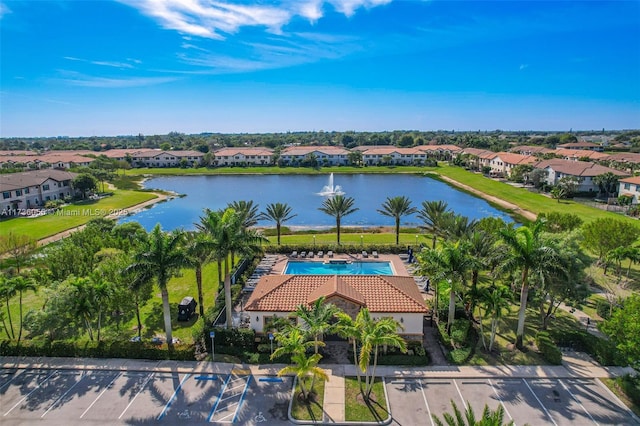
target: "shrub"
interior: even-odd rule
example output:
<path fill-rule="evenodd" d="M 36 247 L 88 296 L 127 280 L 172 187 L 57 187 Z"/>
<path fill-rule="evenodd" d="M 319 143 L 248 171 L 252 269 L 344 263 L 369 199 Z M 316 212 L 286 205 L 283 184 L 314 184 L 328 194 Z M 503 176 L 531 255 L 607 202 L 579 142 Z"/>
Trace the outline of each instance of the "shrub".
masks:
<path fill-rule="evenodd" d="M 548 332 L 559 347 L 569 347 L 575 350 L 586 352 L 602 365 L 609 366 L 625 366 L 627 365 L 614 343 L 579 329 L 555 329 Z"/>
<path fill-rule="evenodd" d="M 458 348 L 448 353 L 448 357 L 450 361 L 454 364 L 458 365 L 463 364 L 472 356 L 473 352 L 471 347 L 466 347 L 462 348 Z"/>
<path fill-rule="evenodd" d="M 604 319 L 609 319 L 610 317 L 611 308 L 609 302 L 605 300 L 599 299 L 596 302 L 596 311 L 599 316 Z"/>
<path fill-rule="evenodd" d="M 536 334 L 536 345 L 543 358 L 549 362 L 554 365 L 561 365 L 562 361 L 562 353 L 551 339 L 548 332 L 541 331 Z"/>

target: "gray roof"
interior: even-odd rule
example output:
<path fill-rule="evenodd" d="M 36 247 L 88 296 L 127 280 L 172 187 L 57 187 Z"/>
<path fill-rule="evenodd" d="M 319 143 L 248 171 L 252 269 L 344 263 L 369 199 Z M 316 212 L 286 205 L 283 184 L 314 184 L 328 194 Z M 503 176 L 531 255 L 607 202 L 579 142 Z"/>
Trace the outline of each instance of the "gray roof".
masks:
<path fill-rule="evenodd" d="M 39 186 L 49 179 L 50 179 L 60 182 L 74 179 L 78 174 L 60 170 L 38 170 L 36 171 L 32 171 L 7 174 L 0 174 L 0 192 L 9 191 L 34 186 Z"/>

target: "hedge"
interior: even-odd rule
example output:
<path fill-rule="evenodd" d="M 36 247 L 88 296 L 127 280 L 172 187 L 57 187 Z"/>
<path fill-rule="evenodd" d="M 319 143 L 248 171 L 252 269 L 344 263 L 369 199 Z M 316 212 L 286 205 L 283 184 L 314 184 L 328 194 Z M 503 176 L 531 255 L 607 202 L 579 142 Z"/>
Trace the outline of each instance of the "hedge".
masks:
<path fill-rule="evenodd" d="M 558 348 L 551 338 L 548 332 L 541 331 L 536 334 L 535 340 L 537 347 L 541 354 L 544 359 L 552 364 L 557 365 L 561 365 L 562 361 L 562 352 Z"/>
<path fill-rule="evenodd" d="M 49 342 L 23 341 L 19 342 L 4 340 L 0 342 L 0 356 L 21 356 L 34 357 L 38 356 L 59 357 L 104 358 L 124 358 L 137 359 L 190 361 L 195 360 L 194 347 L 190 345 L 175 345 L 173 350 L 168 350 L 168 348 L 139 342 L 117 341 L 86 342 L 82 343 L 71 341 L 57 341 Z"/>
<path fill-rule="evenodd" d="M 561 329 L 553 329 L 549 330 L 549 334 L 559 347 L 568 347 L 578 351 L 586 352 L 602 365 L 609 366 L 625 366 L 628 364 L 613 343 L 605 339 L 599 337 L 580 329 Z"/>

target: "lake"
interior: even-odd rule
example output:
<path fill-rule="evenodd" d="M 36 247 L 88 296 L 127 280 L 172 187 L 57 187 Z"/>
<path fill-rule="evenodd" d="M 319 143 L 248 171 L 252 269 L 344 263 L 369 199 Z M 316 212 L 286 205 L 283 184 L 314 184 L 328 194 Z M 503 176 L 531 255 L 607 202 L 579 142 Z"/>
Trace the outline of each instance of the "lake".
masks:
<path fill-rule="evenodd" d="M 231 201 L 252 200 L 262 212 L 268 203 L 288 203 L 297 216 L 284 224 L 289 227 L 318 228 L 335 226 L 335 218 L 318 210 L 324 199 L 320 193 L 329 182 L 328 175 L 244 175 L 202 176 L 164 176 L 151 178 L 143 184 L 144 188 L 171 191 L 185 196 L 155 205 L 151 208 L 123 218 L 118 222 L 138 221 L 149 231 L 159 222 L 164 230 L 182 228 L 188 230 L 194 229 L 193 223 L 198 222 L 204 208 L 215 210 L 224 208 Z M 484 200 L 460 191 L 447 184 L 431 178 L 412 174 L 362 174 L 346 175 L 334 174 L 334 184 L 339 185 L 346 196 L 355 198 L 355 206 L 360 210 L 342 219 L 342 225 L 366 227 L 395 225 L 393 218 L 382 215 L 377 211 L 388 197 L 405 196 L 412 200 L 414 206 L 420 209 L 422 201 L 443 200 L 457 213 L 476 219 L 491 216 L 499 217 L 508 222 L 513 221 L 506 213 L 494 208 Z M 401 226 L 415 226 L 422 222 L 414 215 L 402 218 Z M 274 226 L 273 222 L 261 221 L 258 226 Z"/>

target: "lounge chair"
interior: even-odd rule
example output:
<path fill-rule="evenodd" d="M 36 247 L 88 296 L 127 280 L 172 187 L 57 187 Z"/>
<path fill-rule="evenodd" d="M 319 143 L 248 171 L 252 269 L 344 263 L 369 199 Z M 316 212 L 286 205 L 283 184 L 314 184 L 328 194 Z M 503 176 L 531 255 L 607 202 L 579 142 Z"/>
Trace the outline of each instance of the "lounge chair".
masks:
<path fill-rule="evenodd" d="M 296 258 L 298 257 L 298 253 L 297 251 L 293 251 L 290 256 L 292 258 Z"/>
<path fill-rule="evenodd" d="M 324 257 L 324 253 L 323 251 L 319 251 L 317 255 L 319 258 L 323 258 Z"/>
<path fill-rule="evenodd" d="M 366 251 L 362 251 L 362 257 L 364 258 L 368 258 L 368 253 Z"/>
<path fill-rule="evenodd" d="M 302 258 L 306 258 L 307 253 L 306 251 L 302 251 L 300 254 L 301 259 Z"/>
<path fill-rule="evenodd" d="M 378 258 L 379 256 L 377 251 L 373 251 L 372 253 L 372 257 L 374 258 Z"/>
<path fill-rule="evenodd" d="M 314 252 L 310 251 L 309 253 L 308 251 L 307 258 L 314 258 Z"/>
<path fill-rule="evenodd" d="M 328 251 L 327 254 L 329 258 L 333 258 L 333 253 L 332 251 Z"/>

